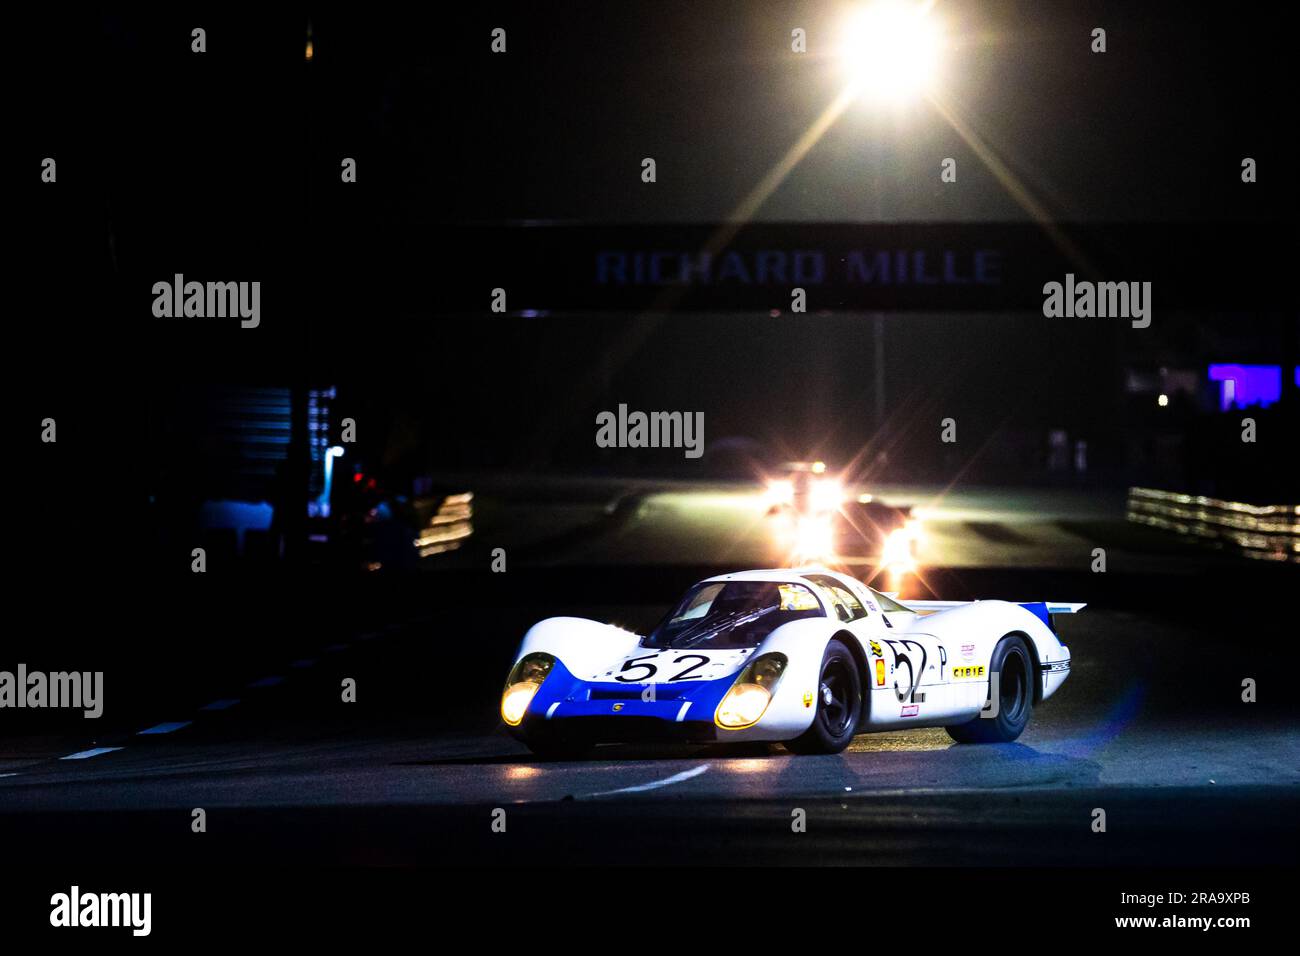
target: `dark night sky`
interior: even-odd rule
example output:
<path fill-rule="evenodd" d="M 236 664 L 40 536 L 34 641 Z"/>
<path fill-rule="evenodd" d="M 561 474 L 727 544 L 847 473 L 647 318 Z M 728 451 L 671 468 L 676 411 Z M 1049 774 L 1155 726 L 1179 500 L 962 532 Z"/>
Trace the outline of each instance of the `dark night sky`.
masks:
<path fill-rule="evenodd" d="M 176 239 L 192 231 L 165 204 L 176 201 L 225 236 L 301 226 L 310 174 L 313 223 L 328 225 L 354 202 L 374 224 L 550 219 L 616 222 L 721 220 L 782 155 L 842 87 L 842 70 L 834 52 L 838 28 L 853 3 L 629 3 L 474 5 L 473 11 L 264 13 L 208 16 L 209 54 L 189 53 L 190 15 L 105 15 L 27 38 L 61 65 L 22 105 L 39 143 L 94 162 L 65 184 L 126 218 L 164 212 Z M 1270 6 L 1254 12 L 1182 3 L 950 2 L 934 9 L 948 39 L 941 93 L 1056 219 L 1143 220 L 1267 217 L 1295 199 L 1294 184 L 1284 185 L 1289 93 L 1295 89 L 1286 22 Z M 934 108 L 924 103 L 896 112 L 854 103 L 759 211 L 768 221 L 994 221 L 1027 217 Z M 336 172 L 340 152 L 363 163 L 361 196 L 339 194 Z M 1261 159 L 1261 182 L 1249 192 L 1237 188 L 1235 169 L 1244 154 Z M 959 189 L 939 189 L 937 162 L 948 155 L 958 160 Z M 509 28 L 509 53 L 490 54 L 487 33 L 494 24 Z M 659 182 L 648 190 L 635 173 L 647 154 L 659 161 Z M 1108 29 L 1108 53 L 1089 53 L 1089 30 L 1098 24 Z M 316 60 L 306 66 L 300 54 L 309 15 L 313 23 Z M 788 51 L 793 26 L 808 29 L 809 53 Z"/>
<path fill-rule="evenodd" d="M 696 313 L 664 318 L 592 396 L 578 386 L 633 329 L 631 315 L 520 321 L 450 310 L 460 280 L 439 253 L 456 245 L 458 225 L 538 219 L 613 223 L 721 221 L 831 101 L 843 80 L 830 47 L 847 3 L 652 2 L 495 5 L 382 12 L 368 6 L 300 13 L 108 14 L 16 31 L 49 68 L 43 83 L 24 88 L 22 164 L 49 153 L 60 158 L 58 193 L 31 188 L 21 209 L 32 307 L 57 316 L 61 348 L 50 353 L 51 324 L 29 323 L 16 331 L 18 351 L 45 366 L 24 406 L 73 409 L 92 401 L 105 417 L 127 419 L 165 403 L 176 382 L 349 383 L 370 405 L 422 418 L 455 463 L 520 463 L 539 442 L 549 464 L 582 466 L 592 409 L 619 401 L 707 411 L 712 435 L 741 433 L 779 440 L 797 421 L 796 440 L 860 446 L 871 401 L 869 326 L 853 317 L 807 317 L 795 336 L 763 315 L 716 318 Z M 1297 189 L 1283 149 L 1293 110 L 1293 32 L 1275 10 L 1176 3 L 993 2 L 937 4 L 949 42 L 942 90 L 962 116 L 1054 218 L 1066 220 L 1290 220 Z M 984 424 L 1101 423 L 1114 413 L 1124 345 L 1111 333 L 1045 327 L 1039 317 L 955 316 L 890 320 L 889 392 L 910 416 L 954 407 Z M 855 103 L 759 209 L 758 220 L 995 222 L 1028 216 L 944 119 L 926 105 L 894 115 Z M 268 320 L 255 339 L 234 329 L 149 322 L 147 287 L 173 273 L 263 280 Z M 1237 175 L 1242 155 L 1259 159 L 1261 182 L 1245 190 Z M 339 156 L 359 159 L 360 183 L 337 183 Z M 957 158 L 959 187 L 940 188 L 938 161 Z M 489 53 L 488 32 L 498 24 L 509 30 L 506 56 Z M 660 181 L 648 188 L 637 175 L 643 156 L 656 157 Z M 189 30 L 207 26 L 209 53 L 189 53 Z M 808 29 L 809 54 L 788 51 L 792 27 Z M 1087 49 L 1094 25 L 1108 29 L 1109 53 Z M 419 250 L 398 269 L 383 250 Z M 310 14 L 316 59 L 301 59 Z"/>
<path fill-rule="evenodd" d="M 391 180 L 401 214 L 420 219 L 569 219 L 611 221 L 712 221 L 724 218 L 835 96 L 844 80 L 834 49 L 848 3 L 670 3 L 534 4 L 516 12 L 421 24 L 404 13 L 362 24 L 321 18 L 318 26 L 322 102 L 335 114 L 316 123 L 318 142 L 368 140 Z M 1243 155 L 1276 156 L 1285 138 L 1278 94 L 1295 86 L 1276 15 L 1167 3 L 1040 3 L 1035 2 L 937 3 L 949 44 L 940 91 L 1058 220 L 1230 218 L 1266 215 L 1284 195 L 1272 185 L 1248 194 L 1221 185 Z M 1026 216 L 932 106 L 890 111 L 855 103 L 759 212 L 767 221 L 1015 220 Z M 494 58 L 481 43 L 463 52 L 462 30 L 473 36 L 498 23 L 510 27 L 510 54 Z M 628 174 L 644 155 L 656 156 L 662 175 L 652 191 Z M 939 189 L 936 163 L 946 155 L 958 159 L 960 189 Z M 1093 55 L 1087 46 L 1094 25 L 1108 29 L 1109 52 Z M 803 56 L 789 52 L 790 29 L 806 28 L 810 50 Z M 348 91 L 357 97 L 354 113 L 333 111 Z"/>

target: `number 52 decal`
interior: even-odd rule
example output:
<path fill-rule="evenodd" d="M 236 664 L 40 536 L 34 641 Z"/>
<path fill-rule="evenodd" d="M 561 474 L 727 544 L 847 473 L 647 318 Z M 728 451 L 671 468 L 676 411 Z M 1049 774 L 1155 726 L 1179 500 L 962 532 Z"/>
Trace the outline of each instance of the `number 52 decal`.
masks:
<path fill-rule="evenodd" d="M 620 674 L 615 676 L 615 680 L 622 682 L 645 683 L 658 674 L 658 668 L 652 663 L 646 663 L 658 659 L 657 654 L 628 659 L 623 665 Z M 709 662 L 710 658 L 702 654 L 686 654 L 676 658 L 671 663 L 676 665 L 691 661 L 695 662 L 668 679 L 670 682 L 684 679 Z M 629 671 L 638 671 L 642 673 L 630 674 Z"/>
<path fill-rule="evenodd" d="M 918 703 L 916 694 L 926 667 L 928 655 L 923 644 L 909 639 L 881 639 L 895 652 L 895 673 L 901 675 L 902 668 L 906 667 L 908 674 L 906 687 L 902 683 L 900 677 L 896 677 L 895 690 L 897 698 L 900 702 Z M 915 665 L 908 651 L 914 648 L 919 653 L 920 659 L 919 666 Z"/>

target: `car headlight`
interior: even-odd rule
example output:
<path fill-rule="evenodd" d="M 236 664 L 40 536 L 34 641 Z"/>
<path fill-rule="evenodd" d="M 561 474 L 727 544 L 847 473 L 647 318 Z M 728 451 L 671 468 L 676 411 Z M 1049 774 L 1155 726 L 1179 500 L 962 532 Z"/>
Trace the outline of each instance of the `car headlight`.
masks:
<path fill-rule="evenodd" d="M 520 724 L 533 698 L 550 672 L 555 662 L 554 658 L 546 654 L 534 653 L 525 656 L 515 665 L 507 681 L 501 702 L 501 714 L 504 721 L 512 727 Z"/>
<path fill-rule="evenodd" d="M 725 729 L 739 729 L 753 725 L 761 718 L 770 703 L 774 691 L 788 663 L 786 656 L 778 653 L 764 655 L 751 662 L 741 673 L 720 703 L 715 714 L 715 724 Z"/>

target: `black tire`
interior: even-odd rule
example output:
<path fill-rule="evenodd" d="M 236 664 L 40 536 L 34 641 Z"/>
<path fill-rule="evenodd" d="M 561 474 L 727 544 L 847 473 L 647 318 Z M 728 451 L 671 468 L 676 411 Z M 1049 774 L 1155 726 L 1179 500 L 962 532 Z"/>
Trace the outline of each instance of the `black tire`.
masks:
<path fill-rule="evenodd" d="M 984 743 L 1011 742 L 1019 737 L 1031 717 L 1033 708 L 1033 682 L 1036 678 L 1033 667 L 1033 659 L 1023 638 L 1016 636 L 1009 636 L 1002 639 L 994 650 L 990 663 L 990 694 L 992 689 L 992 674 L 999 674 L 999 700 L 997 717 L 978 716 L 965 723 L 946 727 L 948 734 L 958 743 Z"/>
<path fill-rule="evenodd" d="M 823 655 L 817 691 L 817 707 L 811 727 L 799 737 L 783 745 L 795 754 L 830 754 L 842 752 L 853 739 L 860 721 L 862 706 L 862 676 L 857 662 L 847 647 L 838 640 L 830 640 Z"/>

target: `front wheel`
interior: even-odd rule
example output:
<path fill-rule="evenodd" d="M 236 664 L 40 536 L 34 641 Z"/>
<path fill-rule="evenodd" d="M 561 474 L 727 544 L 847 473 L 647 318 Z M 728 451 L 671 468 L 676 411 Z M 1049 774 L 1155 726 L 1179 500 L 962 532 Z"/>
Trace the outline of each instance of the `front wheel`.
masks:
<path fill-rule="evenodd" d="M 862 692 L 861 675 L 856 661 L 846 646 L 838 640 L 831 640 L 824 653 L 817 692 L 817 708 L 812 724 L 806 732 L 797 738 L 784 744 L 786 748 L 797 754 L 829 754 L 842 752 L 853 739 L 861 716 Z"/>
<path fill-rule="evenodd" d="M 948 734 L 959 743 L 972 743 L 1010 742 L 1018 738 L 1029 721 L 1033 707 L 1032 659 L 1024 640 L 1017 636 L 1007 636 L 999 643 L 992 654 L 990 664 L 990 701 L 992 701 L 993 679 L 997 674 L 997 712 L 995 716 L 980 715 L 963 724 L 946 727 Z"/>

